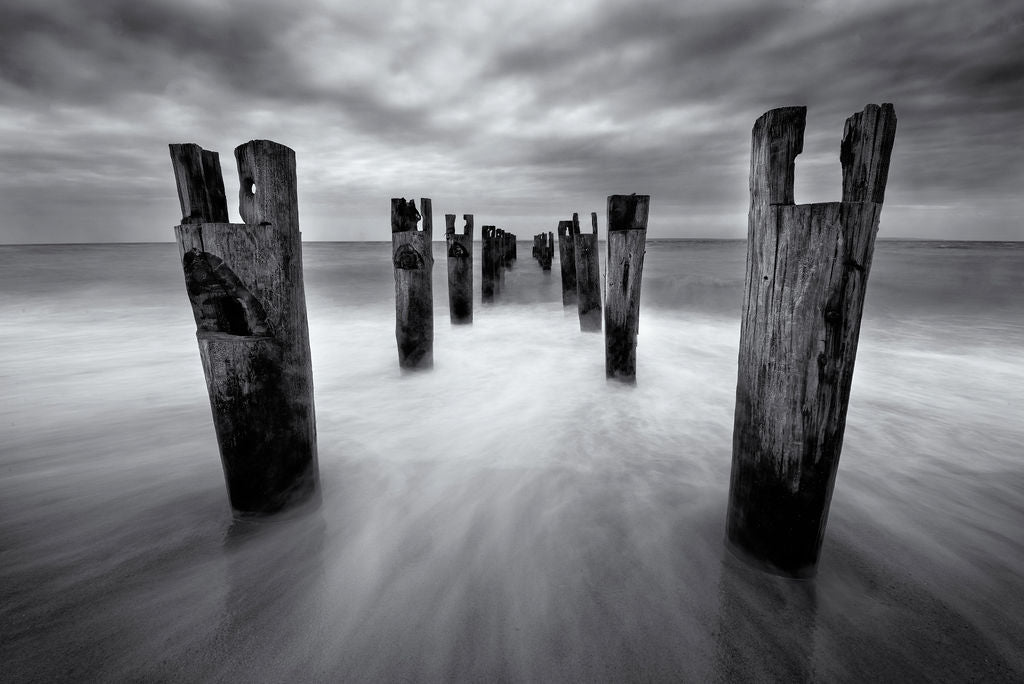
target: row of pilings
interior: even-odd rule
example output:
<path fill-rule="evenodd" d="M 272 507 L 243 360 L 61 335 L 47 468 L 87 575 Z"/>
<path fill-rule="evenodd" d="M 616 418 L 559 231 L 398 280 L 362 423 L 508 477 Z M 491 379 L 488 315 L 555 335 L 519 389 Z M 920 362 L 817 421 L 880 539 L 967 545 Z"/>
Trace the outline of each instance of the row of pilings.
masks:
<path fill-rule="evenodd" d="M 794 205 L 793 188 L 795 158 L 802 150 L 806 107 L 772 109 L 757 120 L 752 132 L 748 245 L 741 325 L 727 522 L 727 547 L 769 572 L 804 578 L 815 574 L 842 444 L 865 294 L 895 135 L 896 119 L 892 104 L 871 105 L 847 119 L 840 147 L 842 202 Z M 269 141 L 258 140 L 236 147 L 241 224 L 230 224 L 218 154 L 190 143 L 169 146 L 183 218 L 175 231 L 231 505 L 238 516 L 270 514 L 319 497 L 316 434 L 293 150 Z M 607 280 L 602 311 L 596 214 L 591 214 L 592 231 L 580 232 L 578 215 L 558 222 L 563 306 L 577 305 L 582 332 L 599 332 L 604 321 L 607 377 L 634 382 L 641 283 L 650 196 L 611 195 L 607 205 Z M 391 220 L 399 364 L 404 368 L 430 368 L 433 342 L 431 203 L 393 199 Z M 447 215 L 449 302 L 453 323 L 472 323 L 472 214 L 461 236 L 454 231 L 455 215 Z M 499 293 L 504 272 L 516 258 L 515 235 L 483 226 L 482 295 Z M 551 270 L 555 237 L 549 232 L 534 236 L 534 256 L 543 270 Z"/>

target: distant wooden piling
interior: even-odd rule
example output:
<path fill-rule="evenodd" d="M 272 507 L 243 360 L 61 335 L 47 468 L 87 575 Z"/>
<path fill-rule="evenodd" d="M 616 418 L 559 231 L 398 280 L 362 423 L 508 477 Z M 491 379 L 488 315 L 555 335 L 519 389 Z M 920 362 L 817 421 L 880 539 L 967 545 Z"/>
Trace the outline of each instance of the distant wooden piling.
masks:
<path fill-rule="evenodd" d="M 728 543 L 742 555 L 774 572 L 799 577 L 813 576 L 818 560 L 843 439 L 866 286 L 897 123 L 892 104 L 870 105 L 847 120 L 840 150 L 843 178 L 843 201 L 795 206 L 793 192 L 794 160 L 802 150 L 806 107 L 773 109 L 757 120 L 752 131 L 751 188 L 744 303 L 741 327 L 727 531 Z"/>
<path fill-rule="evenodd" d="M 175 230 L 187 290 L 197 327 L 197 336 L 230 503 L 237 516 L 274 513 L 319 495 L 316 432 L 311 363 L 303 282 L 301 240 L 298 218 L 295 154 L 290 148 L 265 140 L 253 140 L 234 149 L 240 179 L 239 208 L 244 224 L 230 224 L 218 154 L 190 143 L 169 145 L 183 218 Z"/>
<path fill-rule="evenodd" d="M 400 367 L 404 369 L 427 369 L 433 366 L 433 323 L 432 272 L 433 263 L 432 244 L 432 206 L 430 198 L 421 198 L 421 211 L 417 211 L 414 201 L 401 198 L 392 198 L 391 204 L 392 253 L 395 281 L 396 303 L 396 337 Z M 421 230 L 416 227 L 422 217 L 423 223 Z"/>
<path fill-rule="evenodd" d="M 606 377 L 634 383 L 636 374 L 636 340 L 638 329 L 641 285 L 650 195 L 609 195 L 607 202 L 607 289 L 605 303 Z"/>
<path fill-rule="evenodd" d="M 499 228 L 495 230 L 493 251 L 494 259 L 493 265 L 496 294 L 500 294 L 503 290 L 505 285 L 505 266 L 507 258 L 506 249 L 505 231 Z"/>
<path fill-rule="evenodd" d="M 464 214 L 465 225 L 463 234 L 456 234 L 455 229 L 455 214 L 446 214 L 446 235 L 450 319 L 452 324 L 467 324 L 473 322 L 473 214 Z"/>
<path fill-rule="evenodd" d="M 541 254 L 539 260 L 541 267 L 543 271 L 550 271 L 552 264 L 554 244 L 554 239 L 552 231 L 545 233 L 541 233 Z"/>
<path fill-rule="evenodd" d="M 496 230 L 495 226 L 484 225 L 481 232 L 482 251 L 481 258 L 481 297 L 483 302 L 489 302 L 493 301 L 497 289 L 495 264 L 496 260 L 495 249 L 495 238 Z"/>
<path fill-rule="evenodd" d="M 600 332 L 602 328 L 600 264 L 599 266 L 598 238 L 596 214 L 592 215 L 593 232 L 589 234 L 578 232 L 578 214 L 573 213 L 573 229 L 577 233 L 574 237 L 574 250 L 577 290 L 577 304 L 581 332 Z"/>
<path fill-rule="evenodd" d="M 575 265 L 575 259 L 573 225 L 570 220 L 559 221 L 557 228 L 560 262 L 563 306 L 575 305 L 577 301 L 577 289 Z"/>

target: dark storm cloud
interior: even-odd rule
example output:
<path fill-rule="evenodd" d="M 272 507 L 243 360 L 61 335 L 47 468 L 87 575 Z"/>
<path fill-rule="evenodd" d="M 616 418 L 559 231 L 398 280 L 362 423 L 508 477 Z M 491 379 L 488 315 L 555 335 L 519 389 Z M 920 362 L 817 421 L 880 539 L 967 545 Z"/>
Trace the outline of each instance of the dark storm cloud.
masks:
<path fill-rule="evenodd" d="M 838 194 L 838 146 L 844 119 L 870 102 L 893 101 L 900 121 L 888 195 L 890 205 L 948 204 L 968 208 L 975 199 L 1017 197 L 1024 175 L 1016 150 L 1024 141 L 1019 123 L 1024 112 L 1024 12 L 1016 2 L 944 3 L 723 2 L 715 3 L 581 1 L 570 6 L 485 0 L 469 5 L 451 2 L 368 4 L 303 1 L 291 3 L 147 0 L 0 2 L 0 152 L 7 163 L 0 171 L 0 196 L 28 209 L 60 183 L 67 203 L 75 197 L 125 213 L 129 209 L 96 196 L 129 192 L 149 202 L 146 211 L 173 214 L 165 143 L 189 139 L 218 148 L 229 160 L 231 147 L 251 137 L 273 137 L 297 149 L 303 196 L 327 215 L 337 214 L 339 198 L 362 203 L 345 211 L 349 215 L 375 215 L 381 197 L 418 192 L 560 216 L 565 205 L 600 204 L 605 193 L 635 190 L 655 194 L 668 230 L 689 213 L 729 215 L 733 223 L 745 212 L 750 126 L 767 108 L 795 104 L 809 105 L 805 151 L 798 161 L 797 199 L 834 199 Z M 346 237 L 325 223 L 321 238 Z"/>

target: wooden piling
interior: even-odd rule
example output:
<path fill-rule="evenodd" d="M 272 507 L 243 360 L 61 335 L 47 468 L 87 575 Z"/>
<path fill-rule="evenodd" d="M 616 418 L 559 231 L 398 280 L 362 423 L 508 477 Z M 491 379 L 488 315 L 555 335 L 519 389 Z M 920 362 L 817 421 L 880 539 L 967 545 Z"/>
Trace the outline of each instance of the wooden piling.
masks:
<path fill-rule="evenodd" d="M 638 327 L 641 285 L 650 195 L 608 195 L 607 204 L 607 289 L 605 303 L 606 377 L 635 383 L 636 367 L 636 341 Z M 596 221 L 596 215 L 592 215 L 592 220 Z"/>
<path fill-rule="evenodd" d="M 581 332 L 600 332 L 602 328 L 601 294 L 601 286 L 596 215 L 592 216 L 593 232 L 588 234 L 578 232 L 578 214 L 573 213 L 573 230 L 578 233 L 574 236 L 574 250 L 577 290 L 577 304 Z"/>
<path fill-rule="evenodd" d="M 571 221 L 564 220 L 559 222 L 557 228 L 560 262 L 563 306 L 575 305 L 577 301 L 577 289 L 575 265 L 574 238 Z"/>
<path fill-rule="evenodd" d="M 539 262 L 543 271 L 550 271 L 553 257 L 553 244 L 554 240 L 552 231 L 547 233 L 541 233 L 541 242 Z"/>
<path fill-rule="evenodd" d="M 482 227 L 481 237 L 482 245 L 481 268 L 482 281 L 481 298 L 483 302 L 492 302 L 496 293 L 495 244 L 495 236 L 496 230 L 495 226 L 486 225 Z"/>
<path fill-rule="evenodd" d="M 450 319 L 452 324 L 468 324 L 473 322 L 473 214 L 464 214 L 465 226 L 463 235 L 455 233 L 455 214 L 447 214 L 446 219 L 446 231 L 449 301 Z"/>
<path fill-rule="evenodd" d="M 404 369 L 427 369 L 433 366 L 432 348 L 433 344 L 432 275 L 433 260 L 432 247 L 432 207 L 430 198 L 421 198 L 421 211 L 417 211 L 414 201 L 394 197 L 391 202 L 392 251 L 395 281 L 396 303 L 396 336 L 400 367 Z M 422 217 L 423 223 L 422 229 L 417 229 L 417 224 Z"/>
<path fill-rule="evenodd" d="M 818 560 L 842 444 L 865 293 L 895 134 L 896 118 L 891 104 L 870 105 L 847 120 L 840 152 L 843 175 L 843 201 L 794 206 L 793 183 L 794 159 L 802 150 L 806 107 L 791 107 L 768 111 L 753 126 L 745 293 L 741 327 L 727 531 L 728 544 L 741 555 L 774 572 L 797 577 L 813 576 Z"/>
<path fill-rule="evenodd" d="M 240 179 L 239 208 L 244 224 L 227 224 L 227 207 L 218 154 L 190 143 L 169 145 L 182 212 L 182 223 L 174 228 L 187 290 L 197 328 L 197 336 L 230 503 L 237 517 L 273 513 L 319 496 L 316 432 L 311 363 L 303 282 L 301 242 L 298 220 L 295 156 L 292 149 L 267 140 L 253 140 L 234 149 Z"/>

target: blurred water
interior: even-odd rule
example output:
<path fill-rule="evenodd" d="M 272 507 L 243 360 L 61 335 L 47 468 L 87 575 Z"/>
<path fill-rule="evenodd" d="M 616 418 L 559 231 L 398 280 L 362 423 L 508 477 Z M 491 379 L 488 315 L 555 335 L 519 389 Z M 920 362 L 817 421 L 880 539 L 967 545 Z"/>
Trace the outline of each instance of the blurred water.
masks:
<path fill-rule="evenodd" d="M 400 374 L 394 338 L 393 283 L 388 244 L 306 244 L 304 254 L 324 499 L 319 511 L 271 523 L 231 522 L 192 322 L 174 245 L 0 246 L 0 681 L 418 681 L 805 680 L 1018 680 L 1024 676 L 1024 458 L 1024 303 L 1024 249 L 1020 244 L 879 242 L 870 279 L 844 449 L 818 576 L 813 583 L 790 582 L 749 571 L 722 548 L 745 244 L 731 241 L 656 241 L 649 244 L 644 273 L 636 388 L 604 382 L 602 336 L 580 333 L 575 312 L 560 306 L 558 267 L 543 274 L 524 243 L 497 304 L 477 305 L 472 327 L 450 327 L 442 244 L 435 245 L 435 369 L 429 373 Z"/>

